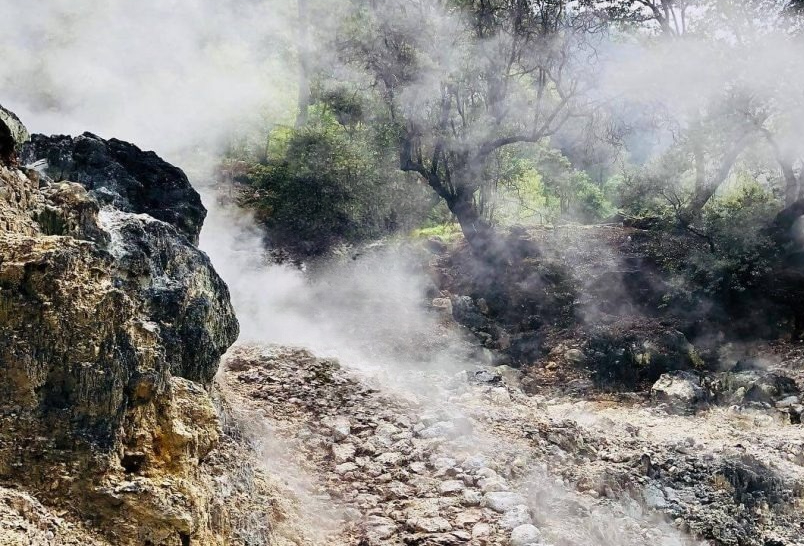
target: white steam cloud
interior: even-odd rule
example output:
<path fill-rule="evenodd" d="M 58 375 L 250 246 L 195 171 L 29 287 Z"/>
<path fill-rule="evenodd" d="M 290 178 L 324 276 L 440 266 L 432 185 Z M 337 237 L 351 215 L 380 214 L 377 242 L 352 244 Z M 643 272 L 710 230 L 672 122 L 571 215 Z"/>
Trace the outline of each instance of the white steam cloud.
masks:
<path fill-rule="evenodd" d="M 107 138 L 117 137 L 154 151 L 185 168 L 202 191 L 221 146 L 230 134 L 287 118 L 294 102 L 296 68 L 282 53 L 294 38 L 295 2 L 278 0 L 47 0 L 36 2 L 0 0 L 0 104 L 16 112 L 33 132 L 74 134 L 89 130 Z M 433 384 L 421 379 L 430 372 L 448 376 L 472 363 L 470 351 L 457 336 L 440 336 L 437 316 L 424 311 L 423 299 L 429 280 L 407 260 L 392 251 L 379 250 L 357 260 L 347 258 L 307 277 L 295 269 L 267 265 L 260 232 L 246 214 L 220 206 L 210 189 L 203 195 L 210 212 L 201 243 L 230 287 L 242 327 L 242 340 L 302 345 L 323 354 L 333 355 L 396 388 Z M 666 45 L 652 50 L 634 46 L 612 48 L 610 54 L 617 64 L 604 80 L 612 95 L 685 113 L 694 108 L 702 96 L 715 97 L 729 82 L 748 76 L 752 91 L 788 112 L 801 105 L 804 86 L 804 56 L 796 43 L 781 37 L 741 59 L 728 59 L 707 44 Z M 442 39 L 441 59 L 460 59 L 465 52 L 454 50 Z M 792 123 L 782 127 L 791 142 L 801 136 Z M 429 393 L 439 405 L 444 395 L 437 386 Z M 448 20 L 439 20 L 442 29 L 450 27 Z M 408 91 L 413 95 L 430 81 Z"/>

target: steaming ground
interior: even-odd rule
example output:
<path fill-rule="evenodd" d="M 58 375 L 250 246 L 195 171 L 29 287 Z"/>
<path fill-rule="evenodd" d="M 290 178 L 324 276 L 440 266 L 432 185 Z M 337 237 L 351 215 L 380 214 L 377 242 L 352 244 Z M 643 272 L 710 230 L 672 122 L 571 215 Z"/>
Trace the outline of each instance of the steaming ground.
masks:
<path fill-rule="evenodd" d="M 207 198 L 210 215 L 201 241 L 230 287 L 243 329 L 241 342 L 226 358 L 218 383 L 253 431 L 270 468 L 290 483 L 300 502 L 298 520 L 318 515 L 300 542 L 312 544 L 536 544 L 613 546 L 719 544 L 797 544 L 801 518 L 784 511 L 790 496 L 804 483 L 804 443 L 793 428 L 769 416 L 715 409 L 700 417 L 667 415 L 663 410 L 636 404 L 589 402 L 559 395 L 528 397 L 520 391 L 517 371 L 486 368 L 483 355 L 444 311 L 430 307 L 426 292 L 432 287 L 414 250 L 404 246 L 382 247 L 313 266 L 306 274 L 293 268 L 271 265 L 264 256 L 263 241 L 247 216 Z M 772 489 L 779 506 L 752 506 L 751 488 Z M 745 509 L 763 513 L 763 517 L 743 518 Z"/>

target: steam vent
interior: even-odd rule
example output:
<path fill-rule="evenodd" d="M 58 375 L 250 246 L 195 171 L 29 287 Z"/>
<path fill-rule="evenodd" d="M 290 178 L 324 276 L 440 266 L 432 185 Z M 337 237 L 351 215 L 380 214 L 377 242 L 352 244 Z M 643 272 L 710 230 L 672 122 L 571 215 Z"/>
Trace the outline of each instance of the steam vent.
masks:
<path fill-rule="evenodd" d="M 804 546 L 804 0 L 0 0 L 0 187 L 0 546 Z"/>

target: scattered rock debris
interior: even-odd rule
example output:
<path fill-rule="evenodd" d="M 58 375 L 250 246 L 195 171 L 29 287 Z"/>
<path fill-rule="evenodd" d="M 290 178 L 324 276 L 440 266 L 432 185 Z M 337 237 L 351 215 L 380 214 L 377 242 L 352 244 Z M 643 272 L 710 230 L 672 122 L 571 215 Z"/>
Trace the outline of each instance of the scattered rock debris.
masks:
<path fill-rule="evenodd" d="M 405 396 L 366 382 L 333 359 L 320 359 L 305 350 L 274 346 L 236 347 L 225 362 L 220 384 L 232 400 L 265 419 L 295 450 L 295 463 L 313 476 L 318 496 L 339 507 L 338 520 L 325 544 L 384 545 L 599 545 L 603 546 L 704 544 L 746 546 L 773 544 L 798 545 L 803 527 L 801 511 L 804 488 L 804 443 L 799 427 L 768 415 L 716 407 L 698 416 L 675 414 L 649 403 L 629 406 L 524 395 L 510 379 L 492 370 L 467 372 L 462 382 L 444 378 L 449 387 L 441 402 Z M 761 426 L 763 438 L 752 440 Z"/>

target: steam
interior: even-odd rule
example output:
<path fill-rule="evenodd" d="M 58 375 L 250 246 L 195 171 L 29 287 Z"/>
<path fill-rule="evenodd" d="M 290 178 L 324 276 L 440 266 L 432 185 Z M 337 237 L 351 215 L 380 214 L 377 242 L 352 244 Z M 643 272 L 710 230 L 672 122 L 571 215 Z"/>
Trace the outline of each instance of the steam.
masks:
<path fill-rule="evenodd" d="M 432 288 L 414 248 L 394 247 L 372 249 L 356 259 L 349 251 L 340 259 L 313 267 L 308 274 L 290 267 L 271 265 L 266 257 L 261 232 L 246 212 L 220 202 L 213 186 L 215 160 L 230 136 L 258 130 L 269 123 L 286 123 L 295 103 L 295 69 L 287 46 L 294 40 L 295 4 L 287 0 L 105 0 L 43 0 L 37 3 L 0 0 L 0 103 L 17 112 L 33 132 L 78 133 L 88 129 L 103 136 L 126 139 L 150 149 L 186 169 L 201 192 L 210 213 L 202 235 L 202 245 L 229 286 L 242 328 L 242 341 L 301 345 L 325 356 L 334 356 L 384 385 L 407 392 L 419 392 L 433 409 L 442 406 L 452 395 L 443 388 L 444 379 L 480 362 L 464 339 L 442 327 L 438 314 L 425 310 L 426 294 Z M 599 93 L 607 100 L 631 101 L 646 109 L 654 105 L 681 122 L 702 103 L 717 104 L 724 91 L 740 83 L 783 118 L 779 131 L 792 148 L 803 136 L 804 53 L 798 40 L 776 32 L 734 57 L 734 49 L 712 41 L 677 42 L 650 48 L 612 43 L 603 62 L 604 75 Z M 459 26 L 448 15 L 436 13 L 422 41 L 433 45 L 431 51 L 441 69 L 462 65 L 468 54 L 460 40 L 451 40 Z M 438 83 L 438 74 L 402 89 L 401 96 L 409 108 L 418 109 L 417 97 L 427 96 Z M 567 493 L 539 478 L 540 492 L 565 499 Z M 421 385 L 434 385 L 422 394 Z"/>

